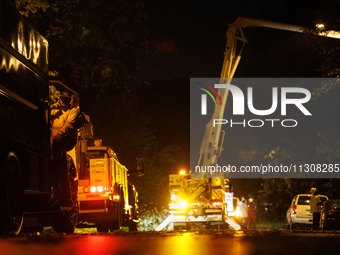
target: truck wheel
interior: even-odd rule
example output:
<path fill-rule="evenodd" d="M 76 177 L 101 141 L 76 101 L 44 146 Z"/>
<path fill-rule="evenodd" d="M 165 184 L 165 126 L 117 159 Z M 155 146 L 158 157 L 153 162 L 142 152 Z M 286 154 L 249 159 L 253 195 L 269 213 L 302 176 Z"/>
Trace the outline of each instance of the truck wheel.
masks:
<path fill-rule="evenodd" d="M 113 230 L 120 230 L 123 222 L 123 212 L 125 203 L 123 190 L 121 188 L 119 192 L 120 201 L 114 204 L 113 208 L 112 208 L 115 215 L 117 215 L 112 222 L 110 229 Z"/>
<path fill-rule="evenodd" d="M 135 201 L 135 194 L 134 194 L 132 189 L 130 190 L 129 188 L 129 205 L 133 207 L 131 208 L 132 212 L 132 217 L 131 221 L 130 219 L 128 220 L 126 225 L 129 227 L 129 231 L 138 231 L 139 229 L 139 223 L 137 222 L 132 221 L 134 220 L 138 220 L 138 214 Z"/>
<path fill-rule="evenodd" d="M 109 230 L 109 225 L 106 223 L 96 223 L 97 230 L 98 232 L 102 232 L 107 233 Z"/>
<path fill-rule="evenodd" d="M 59 209 L 60 210 L 52 214 L 53 225 L 53 230 L 58 233 L 73 234 L 74 231 L 77 224 L 78 216 L 78 212 L 77 208 L 72 207 L 72 209 L 70 210 L 65 210 L 63 211 Z"/>
<path fill-rule="evenodd" d="M 117 216 L 112 220 L 110 228 L 112 230 L 119 230 L 121 228 L 122 220 L 122 209 L 120 205 L 120 203 L 119 203 L 115 205 L 113 209 L 114 213 Z"/>
<path fill-rule="evenodd" d="M 139 225 L 138 223 L 133 221 L 134 220 L 129 220 L 127 224 L 129 228 L 129 231 L 138 231 L 139 229 Z"/>
<path fill-rule="evenodd" d="M 15 154 L 12 152 L 7 155 L 3 167 L 0 171 L 0 221 L 1 219 L 0 233 L 3 232 L 12 233 L 16 235 L 20 232 L 23 222 L 24 185 L 23 177 L 20 165 L 18 160 Z"/>

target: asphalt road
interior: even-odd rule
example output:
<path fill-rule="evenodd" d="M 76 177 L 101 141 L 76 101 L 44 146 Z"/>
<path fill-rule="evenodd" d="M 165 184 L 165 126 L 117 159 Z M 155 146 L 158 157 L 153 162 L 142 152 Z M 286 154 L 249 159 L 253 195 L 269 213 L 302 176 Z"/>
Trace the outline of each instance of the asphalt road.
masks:
<path fill-rule="evenodd" d="M 232 231 L 229 230 L 225 231 L 183 232 L 137 232 L 133 233 L 119 232 L 107 234 L 91 234 L 73 235 L 51 234 L 25 234 L 17 236 L 4 236 L 0 237 L 0 255 L 93 255 L 122 254 L 127 255 L 132 254 L 136 255 L 143 254 L 162 254 L 166 255 L 171 254 L 181 255 L 218 254 L 234 254 L 238 255 L 257 254 L 261 255 L 272 254 L 276 255 L 283 254 L 287 255 L 298 254 L 323 254 L 328 251 L 332 251 L 333 254 L 338 254 L 339 249 L 340 233 L 336 232 L 327 232 L 327 233 L 304 231 Z"/>

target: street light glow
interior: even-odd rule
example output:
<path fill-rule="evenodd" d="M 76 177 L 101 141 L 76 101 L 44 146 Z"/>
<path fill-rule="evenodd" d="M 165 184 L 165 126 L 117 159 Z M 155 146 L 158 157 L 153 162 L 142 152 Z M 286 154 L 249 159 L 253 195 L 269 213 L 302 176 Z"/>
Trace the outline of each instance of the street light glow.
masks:
<path fill-rule="evenodd" d="M 322 29 L 325 27 L 324 24 L 320 23 L 316 25 L 317 28 Z"/>
<path fill-rule="evenodd" d="M 338 31 L 330 30 L 326 31 L 323 29 L 325 29 L 325 25 L 322 23 L 315 24 L 317 25 L 315 26 L 319 29 L 324 31 L 325 32 L 318 32 L 318 35 L 321 36 L 329 37 L 334 38 L 340 39 L 340 32 Z"/>
<path fill-rule="evenodd" d="M 319 32 L 318 35 L 328 37 L 340 39 L 340 32 L 332 30 L 328 30 L 330 31 L 323 32 Z"/>

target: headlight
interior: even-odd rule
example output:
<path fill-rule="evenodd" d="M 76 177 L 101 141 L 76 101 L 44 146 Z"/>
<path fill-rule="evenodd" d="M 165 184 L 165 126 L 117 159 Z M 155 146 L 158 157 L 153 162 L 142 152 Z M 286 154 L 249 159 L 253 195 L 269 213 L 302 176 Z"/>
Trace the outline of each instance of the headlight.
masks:
<path fill-rule="evenodd" d="M 186 201 L 182 200 L 180 201 L 178 201 L 178 207 L 181 209 L 186 209 L 188 206 Z"/>

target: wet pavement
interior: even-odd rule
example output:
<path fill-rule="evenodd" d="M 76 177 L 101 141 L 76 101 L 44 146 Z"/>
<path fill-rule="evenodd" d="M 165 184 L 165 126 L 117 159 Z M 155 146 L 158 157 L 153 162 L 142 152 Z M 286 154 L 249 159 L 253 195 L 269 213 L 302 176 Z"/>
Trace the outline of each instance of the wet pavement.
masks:
<path fill-rule="evenodd" d="M 22 234 L 18 236 L 4 236 L 0 237 L 0 255 L 78 255 L 135 254 L 175 254 L 179 255 L 218 254 L 238 254 L 242 255 L 253 254 L 273 254 L 277 255 L 282 254 L 322 254 L 328 251 L 333 251 L 337 254 L 340 238 L 340 231 L 330 231 L 324 232 L 320 231 L 282 230 L 278 231 L 268 230 L 259 230 L 237 231 L 229 230 L 219 231 L 185 231 L 175 232 L 171 231 L 161 232 L 127 232 L 119 231 L 107 234 L 75 234 L 71 235 L 57 234 L 41 234 L 37 233 L 31 234 Z"/>

